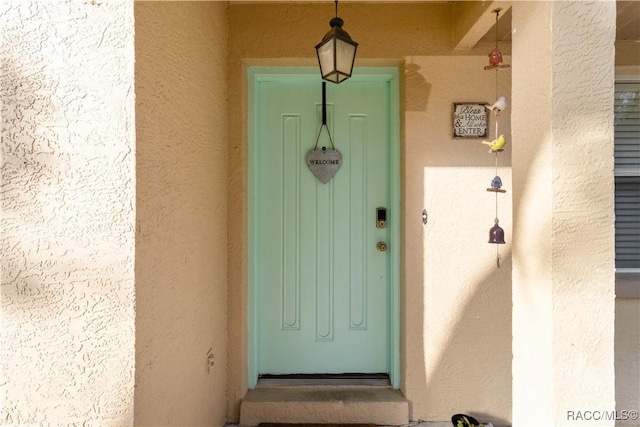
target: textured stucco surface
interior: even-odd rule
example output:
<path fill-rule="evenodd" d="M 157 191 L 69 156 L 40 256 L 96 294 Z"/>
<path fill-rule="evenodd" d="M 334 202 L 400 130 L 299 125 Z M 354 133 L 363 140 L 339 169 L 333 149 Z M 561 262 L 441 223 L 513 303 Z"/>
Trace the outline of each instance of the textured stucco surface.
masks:
<path fill-rule="evenodd" d="M 2 272 L 1 276 L 0 331 L 1 346 L 0 373 L 0 423 L 18 425 L 59 425 L 91 423 L 98 425 L 131 425 L 133 421 L 135 300 L 134 283 L 135 158 L 133 1 L 100 2 L 64 0 L 54 2 L 9 0 L 0 3 L 0 36 L 1 156 L 0 245 Z"/>
<path fill-rule="evenodd" d="M 513 6 L 513 112 L 512 116 L 514 189 L 513 378 L 513 425 L 583 425 L 568 418 L 567 411 L 614 410 L 614 268 L 613 155 L 613 109 L 615 2 L 521 2 Z M 599 426 L 613 425 L 613 421 L 599 420 Z"/>
<path fill-rule="evenodd" d="M 132 1 L 61 0 L 57 2 L 5 0 L 0 5 L 0 50 L 1 181 L 0 421 L 7 424 L 65 424 L 89 422 L 101 425 L 223 425 L 226 415 L 234 421 L 247 384 L 246 297 L 246 64 L 317 65 L 309 35 L 326 33 L 333 4 L 225 4 L 221 2 L 136 2 L 136 109 L 134 114 Z M 616 403 L 613 399 L 613 212 L 609 81 L 614 86 L 602 52 L 611 52 L 611 4 L 517 2 L 514 14 L 514 131 L 499 172 L 509 192 L 500 198 L 500 218 L 509 243 L 514 242 L 514 422 L 520 425 L 562 425 L 568 409 L 639 409 L 638 298 L 616 301 Z M 484 72 L 486 49 L 455 53 L 451 28 L 454 4 L 369 5 L 340 3 L 345 27 L 360 44 L 357 65 L 400 64 L 403 184 L 402 317 L 402 390 L 410 401 L 413 419 L 445 420 L 460 410 L 501 425 L 511 421 L 511 245 L 502 246 L 502 269 L 494 269 L 495 247 L 485 244 L 493 216 L 493 196 L 484 191 L 494 171 L 485 147 L 474 141 L 450 139 L 451 103 L 461 101 L 491 101 L 495 96 L 495 73 Z M 616 44 L 617 64 L 638 66 L 637 45 Z M 509 97 L 511 71 L 501 74 L 500 91 Z M 510 156 L 513 145 L 515 176 L 511 185 Z M 421 225 L 421 209 L 429 211 L 429 225 Z M 513 194 L 516 227 L 509 214 Z"/>
<path fill-rule="evenodd" d="M 496 267 L 496 246 L 488 244 L 488 232 L 495 218 L 495 194 L 485 191 L 495 174 L 495 157 L 477 140 L 450 140 L 451 103 L 456 102 L 492 102 L 496 99 L 495 72 L 484 71 L 486 56 L 473 56 L 464 58 L 442 57 L 413 58 L 408 68 L 417 66 L 412 82 L 405 85 L 406 94 L 419 90 L 418 79 L 424 79 L 429 93 L 411 95 L 424 102 L 425 109 L 406 110 L 404 123 L 406 132 L 404 172 L 404 246 L 403 269 L 405 277 L 403 318 L 405 366 L 404 384 L 406 396 L 413 402 L 413 420 L 445 421 L 454 413 L 467 411 L 500 425 L 509 424 L 511 391 L 510 377 L 511 277 L 510 245 L 512 241 L 510 143 L 509 108 L 500 116 L 499 131 L 507 135 L 509 146 L 499 156 L 499 174 L 508 193 L 498 195 L 498 215 L 508 243 L 500 246 L 501 268 Z M 503 71 L 499 74 L 499 95 L 510 99 L 510 74 Z M 425 207 L 430 221 L 424 227 L 420 213 Z M 491 134 L 496 130 L 492 119 Z"/>
<path fill-rule="evenodd" d="M 502 425 L 509 424 L 511 408 L 511 301 L 509 244 L 502 247 L 502 269 L 495 268 L 496 247 L 486 243 L 495 212 L 495 197 L 485 191 L 495 173 L 494 158 L 478 140 L 451 140 L 452 103 L 457 102 L 493 102 L 496 96 L 495 73 L 482 70 L 488 61 L 484 50 L 463 53 L 454 51 L 451 29 L 453 10 L 451 4 L 347 4 L 340 4 L 340 15 L 345 21 L 345 28 L 360 45 L 355 65 L 401 65 L 402 223 L 401 336 L 402 391 L 409 400 L 413 419 L 449 420 L 453 413 L 464 411 L 480 414 L 483 419 Z M 316 66 L 313 40 L 309 41 L 309 34 L 324 35 L 333 12 L 332 5 L 314 4 L 230 4 L 229 9 L 229 249 L 229 419 L 238 420 L 239 403 L 247 389 L 247 311 L 246 122 L 246 64 Z M 500 174 L 509 193 L 500 196 L 500 220 L 511 243 L 511 203 L 510 150 L 509 146 L 500 158 Z M 510 75 L 508 71 L 500 74 L 500 94 L 509 97 Z M 509 134 L 509 107 L 501 118 L 501 132 Z M 430 220 L 426 227 L 421 223 L 422 208 L 428 209 Z"/>
<path fill-rule="evenodd" d="M 226 212 L 226 33 L 226 4 L 222 2 L 138 2 L 135 7 L 136 29 L 136 110 L 137 152 L 136 315 L 136 364 L 135 425 L 224 425 L 226 413 Z"/>

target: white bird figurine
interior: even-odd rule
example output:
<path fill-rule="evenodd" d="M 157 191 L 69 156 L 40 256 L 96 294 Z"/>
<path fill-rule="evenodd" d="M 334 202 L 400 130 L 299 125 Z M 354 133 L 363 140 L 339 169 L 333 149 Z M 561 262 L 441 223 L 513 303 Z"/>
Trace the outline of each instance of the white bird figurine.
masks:
<path fill-rule="evenodd" d="M 493 112 L 495 116 L 498 116 L 499 112 L 503 111 L 506 107 L 507 105 L 507 101 L 505 97 L 501 95 L 493 105 L 485 105 L 485 107 Z"/>

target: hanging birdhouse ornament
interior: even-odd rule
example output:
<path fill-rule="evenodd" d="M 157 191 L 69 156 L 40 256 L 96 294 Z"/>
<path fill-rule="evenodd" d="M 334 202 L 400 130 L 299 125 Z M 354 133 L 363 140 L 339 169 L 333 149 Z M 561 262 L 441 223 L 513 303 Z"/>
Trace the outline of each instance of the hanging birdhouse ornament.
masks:
<path fill-rule="evenodd" d="M 503 60 L 502 53 L 497 47 L 493 49 L 489 55 L 489 62 L 490 66 L 496 66 L 502 64 Z"/>
<path fill-rule="evenodd" d="M 487 188 L 487 191 L 491 192 L 495 192 L 506 193 L 506 190 L 502 189 L 502 181 L 500 177 L 496 175 L 491 182 L 490 187 L 491 188 Z"/>
<path fill-rule="evenodd" d="M 496 28 L 495 39 L 496 47 L 488 54 L 489 60 L 489 65 L 485 66 L 485 70 L 510 68 L 510 64 L 503 64 L 503 56 L 501 52 L 498 47 L 499 34 L 498 29 L 498 24 L 499 14 L 502 9 L 498 8 L 492 11 L 496 14 L 495 30 Z"/>

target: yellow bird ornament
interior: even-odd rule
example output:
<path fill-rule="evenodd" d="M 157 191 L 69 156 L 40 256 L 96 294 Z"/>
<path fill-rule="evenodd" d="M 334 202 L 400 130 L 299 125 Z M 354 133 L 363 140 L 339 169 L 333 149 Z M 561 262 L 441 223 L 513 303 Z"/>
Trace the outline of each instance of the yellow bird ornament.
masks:
<path fill-rule="evenodd" d="M 500 151 L 502 151 L 504 147 L 506 144 L 506 140 L 505 136 L 501 134 L 499 137 L 492 141 L 482 141 L 483 144 L 488 145 L 489 145 L 490 149 L 489 151 L 490 153 Z"/>

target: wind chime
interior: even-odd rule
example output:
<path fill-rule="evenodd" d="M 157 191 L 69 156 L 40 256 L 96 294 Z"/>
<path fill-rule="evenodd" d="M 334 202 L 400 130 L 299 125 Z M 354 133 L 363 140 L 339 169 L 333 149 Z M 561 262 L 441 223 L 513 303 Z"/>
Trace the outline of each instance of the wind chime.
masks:
<path fill-rule="evenodd" d="M 495 175 L 486 191 L 495 193 L 495 216 L 494 223 L 489 232 L 489 243 L 498 245 L 505 244 L 504 235 L 504 230 L 499 226 L 498 209 L 498 194 L 507 192 L 502 187 L 502 181 L 498 173 L 498 162 L 499 154 L 503 152 L 506 144 L 506 139 L 504 135 L 499 133 L 499 114 L 507 107 L 507 99 L 503 96 L 499 96 L 498 75 L 500 70 L 509 68 L 510 65 L 502 63 L 503 58 L 498 46 L 499 33 L 498 32 L 498 20 L 501 9 L 499 8 L 493 11 L 496 15 L 496 45 L 489 55 L 489 66 L 485 66 L 484 70 L 495 70 L 496 74 L 495 85 L 496 100 L 494 104 L 484 106 L 493 113 L 495 125 L 495 140 L 482 142 L 490 146 L 489 153 L 495 155 Z M 497 266 L 499 269 L 501 256 L 499 250 L 499 246 L 496 246 L 496 260 Z"/>

